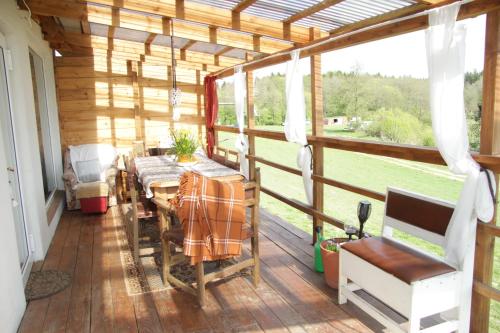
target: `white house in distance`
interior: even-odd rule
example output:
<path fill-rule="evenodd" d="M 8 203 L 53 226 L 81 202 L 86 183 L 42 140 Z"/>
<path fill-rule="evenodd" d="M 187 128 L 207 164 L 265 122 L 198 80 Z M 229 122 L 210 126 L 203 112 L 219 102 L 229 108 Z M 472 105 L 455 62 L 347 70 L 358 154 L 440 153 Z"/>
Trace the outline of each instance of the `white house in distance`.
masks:
<path fill-rule="evenodd" d="M 333 126 L 335 125 L 340 126 L 344 126 L 348 124 L 348 118 L 344 116 L 337 116 L 333 117 L 325 117 L 324 120 L 324 125 L 329 126 Z"/>

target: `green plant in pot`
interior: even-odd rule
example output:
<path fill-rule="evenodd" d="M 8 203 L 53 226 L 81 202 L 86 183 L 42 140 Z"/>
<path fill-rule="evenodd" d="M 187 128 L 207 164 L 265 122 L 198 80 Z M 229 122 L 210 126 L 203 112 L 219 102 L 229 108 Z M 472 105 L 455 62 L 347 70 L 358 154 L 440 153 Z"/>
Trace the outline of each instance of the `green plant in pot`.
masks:
<path fill-rule="evenodd" d="M 324 274 L 325 281 L 329 286 L 333 288 L 338 289 L 339 269 L 339 253 L 340 247 L 343 242 L 347 241 L 347 238 L 335 238 L 333 239 L 329 239 L 324 241 L 320 244 L 322 260 L 323 260 Z"/>
<path fill-rule="evenodd" d="M 198 141 L 189 130 L 172 130 L 171 134 L 173 141 L 173 146 L 175 153 L 177 156 L 178 162 L 183 163 L 187 163 L 196 161 L 193 155 L 198 147 L 199 146 Z"/>

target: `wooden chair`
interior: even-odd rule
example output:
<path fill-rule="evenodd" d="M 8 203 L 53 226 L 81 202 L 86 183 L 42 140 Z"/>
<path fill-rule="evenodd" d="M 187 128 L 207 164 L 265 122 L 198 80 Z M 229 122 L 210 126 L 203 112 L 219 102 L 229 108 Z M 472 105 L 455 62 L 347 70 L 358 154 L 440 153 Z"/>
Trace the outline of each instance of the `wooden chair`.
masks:
<path fill-rule="evenodd" d="M 205 299 L 205 288 L 207 283 L 216 279 L 224 278 L 249 267 L 253 267 L 252 277 L 254 285 L 258 285 L 260 278 L 259 249 L 259 213 L 260 191 L 260 170 L 256 168 L 255 179 L 244 183 L 245 195 L 245 207 L 249 208 L 250 216 L 243 228 L 243 240 L 251 239 L 251 257 L 211 273 L 205 275 L 203 263 L 196 264 L 196 285 L 194 286 L 179 280 L 170 273 L 170 267 L 188 259 L 181 253 L 171 255 L 171 246 L 182 246 L 184 235 L 181 226 L 175 227 L 172 222 L 175 212 L 172 206 L 169 202 L 156 199 L 153 199 L 159 210 L 160 228 L 162 236 L 162 253 L 163 261 L 162 274 L 164 283 L 169 282 L 187 292 L 197 296 L 199 304 L 203 307 Z"/>
<path fill-rule="evenodd" d="M 214 152 L 211 159 L 221 164 L 233 169 L 238 170 L 240 169 L 239 156 L 239 155 L 236 151 L 232 151 L 228 149 L 219 147 L 214 147 Z M 235 161 L 231 160 L 229 155 L 234 155 L 235 157 Z"/>
<path fill-rule="evenodd" d="M 157 216 L 156 209 L 149 208 L 144 196 L 141 192 L 139 183 L 131 165 L 129 157 L 125 162 L 127 173 L 127 183 L 129 190 L 129 196 L 131 200 L 131 208 L 132 206 L 131 218 L 127 220 L 126 226 L 128 238 L 132 244 L 133 250 L 132 250 L 135 263 L 139 263 L 139 256 L 140 252 L 139 243 L 139 224 L 141 220 L 150 219 Z"/>
<path fill-rule="evenodd" d="M 413 248 L 392 238 L 392 230 L 396 229 L 439 246 L 443 247 L 445 234 L 455 207 L 450 203 L 394 188 L 388 188 L 382 231 L 382 237 L 367 238 L 343 244 L 340 251 L 339 278 L 339 304 L 351 301 L 388 328 L 392 332 L 450 332 L 461 328 L 463 319 L 454 313 L 452 318 L 421 331 L 421 319 L 433 315 L 454 312 L 459 313 L 459 307 L 471 300 L 461 299 L 461 283 L 463 274 L 472 274 L 472 272 L 462 272 L 447 264 L 443 259 Z M 386 315 L 355 292 L 361 288 L 407 318 L 408 322 L 401 325 Z"/>

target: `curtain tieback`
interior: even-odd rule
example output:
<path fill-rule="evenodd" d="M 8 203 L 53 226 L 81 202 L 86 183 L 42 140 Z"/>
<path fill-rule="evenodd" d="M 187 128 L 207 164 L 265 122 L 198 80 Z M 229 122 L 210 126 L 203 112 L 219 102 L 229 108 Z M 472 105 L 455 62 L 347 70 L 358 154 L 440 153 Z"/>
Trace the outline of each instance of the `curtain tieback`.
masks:
<path fill-rule="evenodd" d="M 496 204 L 495 195 L 491 178 L 490 174 L 486 168 L 480 167 L 480 172 L 485 172 L 485 174 L 487 179 L 489 190 L 492 200 L 493 204 Z"/>
<path fill-rule="evenodd" d="M 310 144 L 307 144 L 303 146 L 303 147 L 308 149 L 311 155 L 310 170 L 313 170 L 313 160 L 312 155 L 313 157 L 313 152 Z"/>

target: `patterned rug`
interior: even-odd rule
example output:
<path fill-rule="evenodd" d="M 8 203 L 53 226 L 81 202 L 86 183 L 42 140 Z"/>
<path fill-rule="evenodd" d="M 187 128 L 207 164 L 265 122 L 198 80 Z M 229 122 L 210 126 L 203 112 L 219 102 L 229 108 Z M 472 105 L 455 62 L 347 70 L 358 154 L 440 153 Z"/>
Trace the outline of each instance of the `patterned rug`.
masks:
<path fill-rule="evenodd" d="M 71 284 L 72 278 L 71 274 L 55 270 L 47 270 L 43 271 L 33 271 L 31 272 L 27 283 L 25 289 L 25 293 L 27 301 L 39 299 L 51 296 L 65 289 Z"/>
<path fill-rule="evenodd" d="M 158 223 L 155 219 L 143 220 L 139 228 L 139 244 L 140 252 L 139 259 L 142 265 L 136 265 L 133 259 L 133 253 L 128 241 L 125 225 L 116 219 L 114 221 L 116 239 L 119 247 L 122 266 L 124 272 L 126 288 L 129 295 L 134 295 L 174 288 L 168 283 L 164 284 L 161 275 L 162 262 Z M 178 279 L 184 282 L 190 283 L 194 283 L 196 278 L 195 271 L 195 267 L 186 262 L 171 267 L 171 274 Z M 231 259 L 222 261 L 219 267 L 217 262 L 208 262 L 204 264 L 205 272 L 209 273 L 218 269 L 232 265 L 237 262 Z M 131 218 L 131 204 L 122 204 L 121 210 L 122 216 L 122 221 L 126 221 Z M 245 271 L 240 273 L 235 274 L 228 278 L 249 274 Z M 182 251 L 180 248 L 171 248 L 172 253 Z"/>

